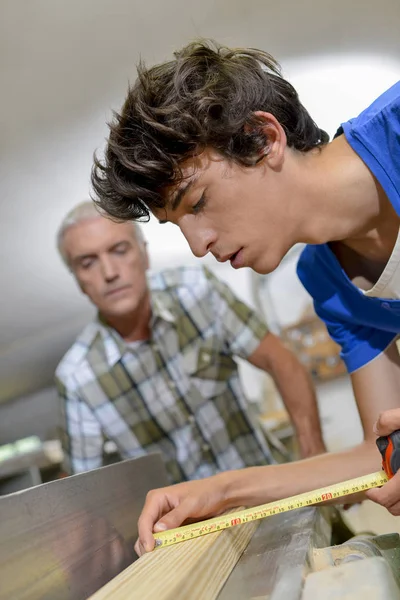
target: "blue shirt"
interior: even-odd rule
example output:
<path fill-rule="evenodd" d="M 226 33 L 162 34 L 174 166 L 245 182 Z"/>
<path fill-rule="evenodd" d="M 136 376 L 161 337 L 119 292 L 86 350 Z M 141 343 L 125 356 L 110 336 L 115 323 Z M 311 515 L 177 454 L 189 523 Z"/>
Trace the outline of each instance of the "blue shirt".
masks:
<path fill-rule="evenodd" d="M 395 300 L 367 297 L 350 280 L 342 268 L 336 257 L 327 244 L 321 245 L 308 245 L 303 251 L 298 264 L 297 273 L 304 286 L 313 298 L 316 312 L 325 323 L 331 336 L 342 347 L 341 354 L 349 372 L 353 372 L 368 363 L 380 354 L 400 332 L 400 300 Z M 342 124 L 342 130 L 349 144 L 360 157 L 380 183 L 398 215 L 400 216 L 400 80 L 357 117 Z"/>

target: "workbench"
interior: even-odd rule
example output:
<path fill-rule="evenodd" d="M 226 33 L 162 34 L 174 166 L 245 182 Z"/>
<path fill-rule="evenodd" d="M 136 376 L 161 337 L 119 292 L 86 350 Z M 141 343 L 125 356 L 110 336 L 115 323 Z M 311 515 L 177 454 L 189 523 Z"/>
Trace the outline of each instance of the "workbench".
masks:
<path fill-rule="evenodd" d="M 219 595 L 217 600 L 390 600 L 400 600 L 400 543 L 398 534 L 355 538 L 331 548 L 331 534 L 339 515 L 334 507 L 326 508 L 309 507 L 274 516 L 263 520 Z"/>
<path fill-rule="evenodd" d="M 35 487 L 0 498 L 0 600 L 85 600 L 90 597 L 113 598 L 107 590 L 138 565 L 133 547 L 137 534 L 137 521 L 147 490 L 166 484 L 166 475 L 160 455 L 152 455 L 125 461 L 86 473 Z M 337 510 L 332 507 L 310 507 L 276 515 L 262 521 L 231 570 L 217 596 L 218 600 L 340 600 L 346 598 L 358 600 L 399 600 L 400 547 L 398 534 L 382 536 L 354 538 L 340 545 L 331 547 L 331 536 Z M 155 570 L 146 581 L 146 593 L 140 600 L 159 598 L 152 591 L 153 582 L 157 580 L 156 563 Z M 133 587 L 121 595 L 126 600 L 138 598 Z M 157 553 L 167 553 L 171 548 L 160 549 L 148 556 L 149 560 Z M 186 593 L 175 597 L 192 600 L 192 593 Z M 209 573 L 205 577 L 212 577 L 217 565 L 211 564 Z M 184 560 L 179 567 L 182 576 L 186 567 Z M 240 526 L 220 533 L 229 535 Z M 210 596 L 199 594 L 199 599 L 210 600 Z M 182 547 L 198 540 L 177 544 Z"/>

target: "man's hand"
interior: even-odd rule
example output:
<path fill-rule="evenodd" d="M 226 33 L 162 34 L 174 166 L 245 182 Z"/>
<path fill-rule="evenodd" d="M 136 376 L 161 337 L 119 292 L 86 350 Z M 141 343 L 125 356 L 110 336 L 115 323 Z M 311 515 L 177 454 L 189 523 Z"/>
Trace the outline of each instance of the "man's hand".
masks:
<path fill-rule="evenodd" d="M 282 398 L 283 402 L 293 424 L 298 441 L 301 458 L 308 458 L 326 452 L 322 435 L 317 402 L 314 387 L 310 375 L 294 354 L 286 347 L 278 337 L 269 332 L 264 337 L 256 349 L 248 359 L 251 364 L 265 371 L 270 374 Z"/>
<path fill-rule="evenodd" d="M 372 489 L 366 492 L 366 496 L 371 500 L 383 506 L 394 516 L 400 516 L 400 471 L 398 471 L 390 481 L 381 488 L 377 489 Z M 379 416 L 378 420 L 374 426 L 374 431 L 377 436 L 382 436 L 391 434 L 395 430 L 400 429 L 400 409 L 393 409 L 384 412 Z"/>
<path fill-rule="evenodd" d="M 226 497 L 226 485 L 229 478 L 229 473 L 226 473 L 202 480 L 186 482 L 171 486 L 150 491 L 147 495 L 145 505 L 138 522 L 138 528 L 139 538 L 135 545 L 135 551 L 140 556 L 145 552 L 153 551 L 155 545 L 153 532 L 158 532 L 178 527 L 190 518 L 190 521 L 196 521 L 220 514 L 227 508 Z"/>
<path fill-rule="evenodd" d="M 302 436 L 298 437 L 298 441 L 300 456 L 302 458 L 308 458 L 322 454 L 327 452 L 325 444 L 321 436 L 319 435 L 319 431 L 316 431 L 313 436 L 307 437 Z"/>

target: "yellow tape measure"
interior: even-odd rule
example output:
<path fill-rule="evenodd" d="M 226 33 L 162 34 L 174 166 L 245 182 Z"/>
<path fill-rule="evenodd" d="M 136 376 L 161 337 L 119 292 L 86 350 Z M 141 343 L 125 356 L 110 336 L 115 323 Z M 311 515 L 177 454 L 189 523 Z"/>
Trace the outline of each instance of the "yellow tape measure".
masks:
<path fill-rule="evenodd" d="M 389 480 L 383 470 L 364 476 L 287 498 L 278 501 L 223 515 L 199 522 L 154 534 L 156 548 L 169 546 L 238 525 L 261 519 L 277 514 L 331 500 L 384 485 Z"/>

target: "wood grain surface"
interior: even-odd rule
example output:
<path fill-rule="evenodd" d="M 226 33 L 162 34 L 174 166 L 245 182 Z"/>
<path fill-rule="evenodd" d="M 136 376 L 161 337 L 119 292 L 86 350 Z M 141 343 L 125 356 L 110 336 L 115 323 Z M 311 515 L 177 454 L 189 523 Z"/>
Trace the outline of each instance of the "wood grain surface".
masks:
<path fill-rule="evenodd" d="M 151 600 L 215 600 L 217 596 L 249 542 L 259 523 L 257 521 L 187 541 L 146 554 L 127 568 L 92 596 L 88 600 L 128 600 L 132 599 Z"/>

